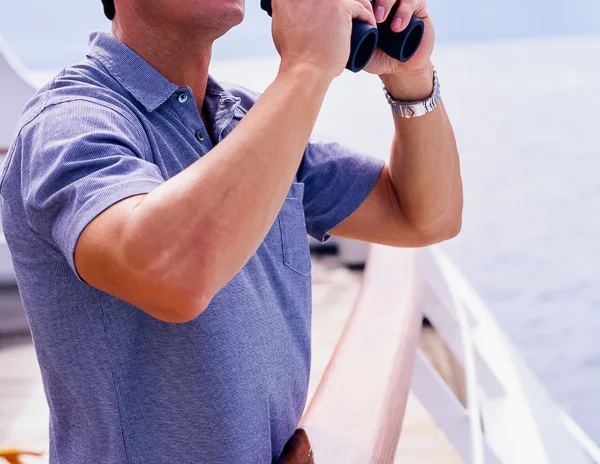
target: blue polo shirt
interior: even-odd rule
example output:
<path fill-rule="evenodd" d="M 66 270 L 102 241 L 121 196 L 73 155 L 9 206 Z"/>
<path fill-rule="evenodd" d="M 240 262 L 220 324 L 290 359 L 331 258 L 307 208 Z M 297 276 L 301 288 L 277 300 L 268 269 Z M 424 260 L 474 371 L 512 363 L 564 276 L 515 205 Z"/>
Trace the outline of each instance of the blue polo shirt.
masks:
<path fill-rule="evenodd" d="M 16 138 L 1 172 L 2 219 L 23 301 L 28 316 L 50 410 L 50 463 L 55 464 L 148 464 L 157 463 L 258 464 L 276 461 L 304 411 L 310 367 L 311 269 L 307 233 L 320 240 L 359 206 L 379 177 L 384 162 L 354 152 L 335 143 L 309 143 L 282 209 L 261 245 L 241 271 L 215 297 L 203 314 L 189 323 L 172 324 L 159 321 L 138 308 L 84 283 L 77 275 L 72 256 L 79 236 L 91 220 L 111 205 L 130 196 L 147 193 L 204 156 L 236 127 L 258 97 L 254 92 L 209 80 L 204 104 L 212 124 L 212 134 L 208 135 L 189 87 L 176 87 L 124 44 L 105 33 L 92 34 L 89 52 L 84 62 L 66 69 L 36 94 L 23 113 Z"/>

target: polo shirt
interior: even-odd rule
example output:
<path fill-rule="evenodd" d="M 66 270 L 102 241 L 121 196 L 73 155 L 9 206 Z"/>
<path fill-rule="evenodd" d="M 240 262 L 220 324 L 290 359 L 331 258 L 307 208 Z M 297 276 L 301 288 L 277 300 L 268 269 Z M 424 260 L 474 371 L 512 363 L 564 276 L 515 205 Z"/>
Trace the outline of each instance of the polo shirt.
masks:
<path fill-rule="evenodd" d="M 175 86 L 132 50 L 109 34 L 93 33 L 88 54 L 80 64 L 67 68 L 37 93 L 22 113 L 18 133 L 0 173 L 0 192 L 3 227 L 12 256 L 17 281 L 29 322 L 50 410 L 50 464 L 166 463 L 255 464 L 276 462 L 284 446 L 296 428 L 305 406 L 311 359 L 311 265 L 307 233 L 324 242 L 329 231 L 355 211 L 369 193 L 381 173 L 383 162 L 333 143 L 310 142 L 280 212 L 260 246 L 244 267 L 216 294 L 203 314 L 186 324 L 164 323 L 134 306 L 84 283 L 75 270 L 73 255 L 78 238 L 89 222 L 111 205 L 130 196 L 148 193 L 204 156 L 232 131 L 259 97 L 256 93 L 209 78 L 204 105 L 213 133 L 208 134 L 190 88 Z"/>

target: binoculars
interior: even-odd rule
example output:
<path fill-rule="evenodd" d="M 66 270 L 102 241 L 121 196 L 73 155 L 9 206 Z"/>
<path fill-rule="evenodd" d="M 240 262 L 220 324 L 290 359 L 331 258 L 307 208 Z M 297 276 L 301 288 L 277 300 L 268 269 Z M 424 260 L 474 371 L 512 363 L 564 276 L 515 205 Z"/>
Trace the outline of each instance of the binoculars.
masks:
<path fill-rule="evenodd" d="M 397 3 L 390 13 L 387 20 L 375 27 L 357 20 L 353 22 L 351 41 L 351 52 L 346 68 L 353 72 L 359 72 L 367 65 L 377 47 L 383 51 L 392 58 L 404 63 L 412 57 L 420 46 L 424 33 L 424 22 L 417 18 L 413 17 L 406 28 L 400 33 L 394 32 L 391 28 L 391 23 L 399 5 Z M 272 0 L 261 0 L 261 8 L 272 17 Z"/>

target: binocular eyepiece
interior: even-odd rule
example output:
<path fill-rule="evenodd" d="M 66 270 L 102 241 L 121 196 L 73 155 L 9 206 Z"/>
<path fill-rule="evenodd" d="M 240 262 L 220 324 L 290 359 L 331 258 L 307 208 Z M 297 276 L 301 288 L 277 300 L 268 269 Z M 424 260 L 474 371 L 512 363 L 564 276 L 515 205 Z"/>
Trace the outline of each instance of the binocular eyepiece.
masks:
<path fill-rule="evenodd" d="M 406 28 L 399 34 L 390 29 L 398 4 L 390 12 L 387 20 L 375 27 L 361 21 L 355 20 L 353 24 L 351 40 L 351 52 L 346 68 L 353 72 L 359 72 L 367 65 L 377 47 L 383 51 L 392 58 L 404 63 L 408 61 L 413 56 L 420 46 L 424 33 L 424 22 L 417 18 L 413 17 Z M 272 5 L 271 0 L 261 0 L 261 8 L 272 16 Z"/>

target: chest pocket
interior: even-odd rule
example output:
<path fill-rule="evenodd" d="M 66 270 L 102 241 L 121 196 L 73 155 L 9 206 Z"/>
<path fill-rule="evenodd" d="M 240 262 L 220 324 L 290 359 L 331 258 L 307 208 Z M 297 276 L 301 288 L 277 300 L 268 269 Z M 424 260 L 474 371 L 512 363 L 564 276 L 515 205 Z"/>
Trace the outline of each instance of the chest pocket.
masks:
<path fill-rule="evenodd" d="M 302 203 L 304 188 L 304 184 L 300 183 L 293 183 L 280 211 L 278 217 L 281 232 L 284 264 L 296 272 L 305 276 L 309 276 L 311 272 L 311 264 L 304 212 Z"/>

